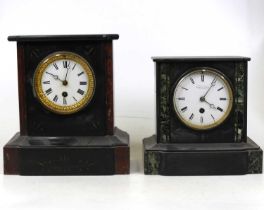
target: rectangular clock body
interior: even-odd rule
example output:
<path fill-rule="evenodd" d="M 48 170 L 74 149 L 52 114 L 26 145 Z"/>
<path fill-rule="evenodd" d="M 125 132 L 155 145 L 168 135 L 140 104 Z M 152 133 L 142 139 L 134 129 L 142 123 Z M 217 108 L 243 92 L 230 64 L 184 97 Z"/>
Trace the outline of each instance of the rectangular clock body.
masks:
<path fill-rule="evenodd" d="M 144 159 L 144 173 L 153 175 L 157 174 L 162 175 L 236 175 L 262 173 L 262 165 L 263 153 L 261 148 L 252 140 L 247 135 L 247 62 L 251 59 L 246 57 L 155 57 L 154 60 L 156 67 L 156 97 L 157 133 L 150 137 L 143 139 Z"/>
<path fill-rule="evenodd" d="M 18 55 L 19 98 L 21 135 L 38 136 L 93 136 L 113 134 L 113 75 L 112 52 L 112 39 L 118 39 L 118 35 L 109 35 L 105 36 L 101 35 L 80 35 L 76 36 L 63 36 L 58 37 L 54 36 L 14 36 L 9 37 L 9 41 L 17 41 Z M 55 52 L 65 52 L 63 51 L 75 53 L 83 57 L 89 63 L 93 70 L 95 75 L 95 88 L 94 95 L 90 103 L 83 109 L 75 114 L 67 115 L 58 115 L 44 108 L 35 96 L 33 88 L 33 82 L 34 74 L 39 63 L 49 55 Z"/>
<path fill-rule="evenodd" d="M 119 34 L 99 34 L 97 35 L 44 35 L 30 36 L 9 36 L 8 40 L 17 42 L 19 100 L 20 122 L 20 131 L 14 135 L 3 148 L 4 161 L 4 174 L 35 175 L 102 175 L 129 174 L 129 135 L 123 131 L 114 126 L 113 99 L 113 52 L 112 41 L 119 38 Z"/>
<path fill-rule="evenodd" d="M 244 57 L 181 57 L 169 58 L 164 57 L 160 58 L 153 58 L 156 66 L 156 85 L 157 125 L 157 139 L 159 143 L 175 143 L 180 142 L 184 143 L 205 142 L 241 142 L 246 141 L 247 137 L 247 66 L 247 62 L 251 59 Z M 222 124 L 215 128 L 207 130 L 197 130 L 190 128 L 185 125 L 177 118 L 173 105 L 173 91 L 178 80 L 192 68 L 207 67 L 216 69 L 228 78 L 231 84 L 233 95 L 233 107 L 230 113 L 230 115 Z"/>

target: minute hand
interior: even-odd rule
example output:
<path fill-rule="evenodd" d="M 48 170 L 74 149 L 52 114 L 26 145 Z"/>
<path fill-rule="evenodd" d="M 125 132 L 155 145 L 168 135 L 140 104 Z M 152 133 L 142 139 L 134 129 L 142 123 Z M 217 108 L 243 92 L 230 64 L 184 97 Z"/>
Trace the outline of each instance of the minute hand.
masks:
<path fill-rule="evenodd" d="M 59 75 L 55 75 L 48 72 L 45 72 L 48 74 L 52 76 L 55 80 L 59 80 L 63 82 L 58 76 Z"/>
<path fill-rule="evenodd" d="M 67 77 L 69 70 L 70 67 L 67 67 L 67 70 L 64 81 L 67 81 Z"/>
<path fill-rule="evenodd" d="M 211 84 L 211 85 L 203 97 L 204 99 L 205 97 L 213 86 L 215 85 L 216 81 L 216 75 Z"/>

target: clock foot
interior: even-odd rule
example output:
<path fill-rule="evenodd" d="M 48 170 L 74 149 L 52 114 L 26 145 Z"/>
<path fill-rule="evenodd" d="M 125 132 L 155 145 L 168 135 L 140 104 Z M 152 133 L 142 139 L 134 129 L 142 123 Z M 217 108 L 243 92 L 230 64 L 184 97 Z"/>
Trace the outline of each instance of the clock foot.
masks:
<path fill-rule="evenodd" d="M 156 136 L 154 135 L 143 140 L 144 148 L 144 170 L 145 174 L 153 175 L 157 174 L 162 175 L 232 175 L 253 174 L 262 173 L 262 160 L 263 152 L 259 146 L 248 137 L 247 142 L 237 143 L 216 143 L 212 144 L 208 143 L 199 144 L 201 143 L 173 144 L 157 143 Z"/>
<path fill-rule="evenodd" d="M 32 175 L 102 175 L 125 174 L 129 174 L 129 135 L 125 132 L 115 127 L 114 135 L 103 136 L 67 137 L 44 137 L 22 136 L 18 132 L 4 147 L 4 173 L 7 174 Z"/>

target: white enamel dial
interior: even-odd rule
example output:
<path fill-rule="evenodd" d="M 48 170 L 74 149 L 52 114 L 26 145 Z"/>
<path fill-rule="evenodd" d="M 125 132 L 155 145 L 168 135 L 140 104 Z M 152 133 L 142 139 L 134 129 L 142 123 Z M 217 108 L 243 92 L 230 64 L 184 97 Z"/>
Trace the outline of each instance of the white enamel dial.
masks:
<path fill-rule="evenodd" d="M 214 69 L 210 68 L 201 68 L 192 71 L 180 79 L 175 88 L 173 98 L 173 102 L 175 111 L 179 119 L 186 125 L 194 129 L 204 130 L 213 128 L 221 124 L 228 116 L 232 108 L 233 100 L 232 90 L 228 81 L 220 72 Z"/>
<path fill-rule="evenodd" d="M 38 67 L 36 71 L 34 80 L 35 82 L 35 91 L 42 104 L 52 111 L 63 114 L 68 114 L 73 113 L 83 108 L 90 100 L 93 94 L 94 88 L 94 77 L 93 72 L 91 68 L 87 62 L 81 57 L 73 53 L 67 52 L 63 52 L 61 53 L 53 54 L 43 61 Z"/>

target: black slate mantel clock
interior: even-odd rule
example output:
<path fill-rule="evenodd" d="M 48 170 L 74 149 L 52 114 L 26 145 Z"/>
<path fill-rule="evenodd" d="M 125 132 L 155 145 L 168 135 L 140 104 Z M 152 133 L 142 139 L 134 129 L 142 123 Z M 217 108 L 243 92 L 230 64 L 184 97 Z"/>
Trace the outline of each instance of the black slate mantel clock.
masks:
<path fill-rule="evenodd" d="M 154 60 L 156 67 L 156 92 L 157 134 L 149 138 L 143 139 L 144 147 L 144 166 L 145 174 L 176 175 L 219 175 L 257 173 L 262 173 L 262 149 L 247 136 L 247 62 L 251 59 L 244 57 L 155 57 Z"/>
<path fill-rule="evenodd" d="M 120 37 L 115 34 L 107 35 L 66 35 L 44 36 L 9 36 L 8 41 L 17 41 L 19 100 L 20 122 L 20 131 L 4 146 L 4 174 L 35 175 L 98 175 L 125 174 L 129 173 L 129 135 L 114 126 L 113 99 L 113 58 L 112 41 Z"/>

